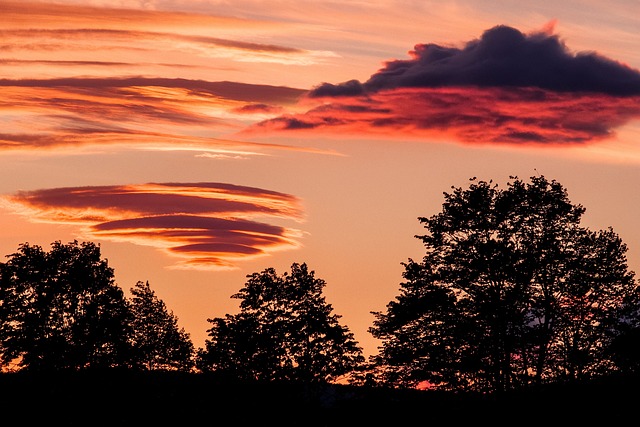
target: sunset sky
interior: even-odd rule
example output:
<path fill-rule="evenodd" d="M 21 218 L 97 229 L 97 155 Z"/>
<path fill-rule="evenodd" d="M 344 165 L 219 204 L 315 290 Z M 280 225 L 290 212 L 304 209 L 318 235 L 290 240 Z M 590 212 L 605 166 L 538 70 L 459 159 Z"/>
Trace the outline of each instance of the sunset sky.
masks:
<path fill-rule="evenodd" d="M 436 214 L 442 209 L 443 193 L 477 178 L 506 185 L 511 175 L 525 179 L 540 174 L 564 184 L 572 202 L 586 207 L 583 225 L 595 231 L 611 226 L 628 246 L 629 269 L 640 272 L 640 1 L 634 0 L 499 1 L 493 0 L 425 1 L 94 0 L 42 2 L 0 1 L 0 255 L 9 255 L 25 242 L 49 249 L 51 242 L 88 241 L 99 243 L 121 287 L 127 291 L 138 281 L 147 281 L 191 336 L 196 347 L 203 346 L 210 318 L 238 312 L 238 301 L 229 297 L 243 287 L 247 275 L 273 266 L 280 275 L 295 262 L 305 263 L 327 284 L 323 294 L 369 356 L 377 352 L 377 343 L 366 330 L 373 324 L 372 311 L 381 311 L 398 294 L 405 260 L 422 258 L 423 248 L 414 236 L 424 231 L 417 218 Z"/>

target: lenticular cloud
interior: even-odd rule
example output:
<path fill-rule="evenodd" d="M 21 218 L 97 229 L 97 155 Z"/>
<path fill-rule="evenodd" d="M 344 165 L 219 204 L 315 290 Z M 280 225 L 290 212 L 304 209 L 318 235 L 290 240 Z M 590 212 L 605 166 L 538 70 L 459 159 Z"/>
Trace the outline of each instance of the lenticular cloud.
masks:
<path fill-rule="evenodd" d="M 300 201 L 294 196 L 262 189 L 219 183 L 152 183 L 139 185 L 71 187 L 18 192 L 4 197 L 3 201 L 14 210 L 28 216 L 31 220 L 81 225 L 88 238 L 107 239 L 157 247 L 180 259 L 175 268 L 222 269 L 236 268 L 236 263 L 250 257 L 261 256 L 276 250 L 292 249 L 298 246 L 299 230 L 258 221 L 256 217 L 268 217 L 299 221 L 302 217 Z"/>
<path fill-rule="evenodd" d="M 528 35 L 508 26 L 497 26 L 484 32 L 480 39 L 470 41 L 460 48 L 426 44 L 416 45 L 409 59 L 389 61 L 366 81 L 351 80 L 340 84 L 322 83 L 308 92 L 305 100 L 319 103 L 303 114 L 285 115 L 259 123 L 249 132 L 288 131 L 357 135 L 370 134 L 389 138 L 451 138 L 460 142 L 485 143 L 536 143 L 555 144 L 582 143 L 611 138 L 616 128 L 640 117 L 640 71 L 593 52 L 572 53 L 558 37 L 548 32 L 537 32 Z"/>

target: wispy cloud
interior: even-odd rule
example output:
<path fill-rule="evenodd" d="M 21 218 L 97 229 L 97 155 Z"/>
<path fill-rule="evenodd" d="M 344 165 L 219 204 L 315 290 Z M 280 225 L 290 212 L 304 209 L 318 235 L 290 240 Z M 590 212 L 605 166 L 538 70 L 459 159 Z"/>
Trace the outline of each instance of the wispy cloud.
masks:
<path fill-rule="evenodd" d="M 66 55 L 91 55 L 98 58 L 106 52 L 120 51 L 118 55 L 125 55 L 129 50 L 144 51 L 150 54 L 185 56 L 207 58 L 224 58 L 239 62 L 264 62 L 296 65 L 310 65 L 336 55 L 331 51 L 312 50 L 272 43 L 264 43 L 264 32 L 275 27 L 274 22 L 183 12 L 157 11 L 146 9 L 102 7 L 26 2 L 2 2 L 3 22 L 0 26 L 0 37 L 3 41 L 2 49 L 14 52 L 39 50 L 49 56 L 62 52 Z M 78 61 L 75 66 L 85 65 Z"/>
<path fill-rule="evenodd" d="M 0 132 L 0 150 L 20 150 L 63 149 L 73 147 L 126 147 L 130 149 L 159 147 L 188 150 L 197 149 L 234 149 L 250 155 L 257 149 L 300 149 L 272 144 L 259 144 L 220 138 L 245 127 L 244 118 L 257 105 L 261 105 L 260 113 L 272 117 L 284 106 L 293 104 L 304 91 L 294 88 L 247 84 L 234 82 L 210 82 L 200 80 L 132 77 L 128 78 L 85 78 L 0 80 L 4 95 L 0 101 L 0 112 L 3 118 L 3 128 Z M 245 106 L 250 111 L 241 111 Z"/>
<path fill-rule="evenodd" d="M 224 98 L 229 100 L 253 102 L 293 103 L 306 92 L 305 90 L 283 86 L 264 85 L 225 81 L 209 81 L 178 78 L 115 77 L 109 78 L 87 78 L 74 77 L 70 78 L 44 79 L 0 79 L 0 86 L 7 87 L 54 88 L 71 93 L 77 92 L 86 93 L 90 90 L 97 96 L 106 97 L 116 95 L 126 95 L 130 97 L 138 94 L 139 98 L 144 98 L 144 93 L 134 93 L 141 88 L 154 88 L 183 89 L 192 94 Z"/>
<path fill-rule="evenodd" d="M 253 257 L 266 255 L 274 251 L 298 248 L 301 235 L 299 230 L 258 221 L 260 217 L 300 222 L 303 218 L 301 202 L 296 196 L 257 188 L 220 183 L 152 183 L 148 184 L 57 188 L 18 192 L 1 198 L 6 207 L 34 221 L 77 225 L 82 228 L 81 233 L 92 239 L 106 239 L 156 247 L 181 260 L 173 268 L 222 269 L 236 268 L 238 262 Z"/>
<path fill-rule="evenodd" d="M 306 89 L 264 84 L 263 74 L 297 65 L 303 68 L 334 53 L 294 46 L 272 38 L 291 24 L 266 20 L 201 13 L 154 10 L 127 2 L 112 3 L 68 4 L 62 2 L 0 1 L 0 67 L 2 71 L 0 109 L 0 154 L 9 151 L 43 155 L 81 153 L 109 150 L 184 150 L 216 160 L 245 159 L 274 150 L 305 150 L 305 148 L 234 140 L 234 135 L 249 123 L 277 116 L 289 106 L 293 106 Z"/>
<path fill-rule="evenodd" d="M 26 67 L 37 66 L 58 67 L 67 70 L 71 67 L 74 68 L 78 67 L 95 68 L 111 68 L 120 71 L 129 68 L 154 67 L 162 67 L 180 69 L 193 69 L 216 70 L 217 68 L 203 65 L 193 65 L 174 63 L 166 63 L 156 62 L 152 63 L 136 62 L 121 62 L 109 61 L 87 60 L 28 59 L 10 59 L 4 58 L 0 60 L 0 66 Z M 0 45 L 0 52 L 16 49 L 16 45 Z M 41 49 L 49 51 L 52 46 L 46 45 Z M 231 68 L 218 68 L 223 70 L 228 70 Z"/>
<path fill-rule="evenodd" d="M 229 58 L 239 62 L 271 62 L 275 63 L 309 65 L 317 62 L 323 58 L 335 56 L 332 52 L 307 50 L 286 46 L 207 36 L 164 32 L 99 28 L 55 29 L 14 29 L 0 30 L 0 36 L 3 41 L 4 50 L 46 50 L 49 54 L 62 51 L 113 50 L 138 50 L 142 49 L 160 51 L 188 52 L 205 57 L 220 57 Z M 72 62 L 68 65 L 88 65 L 81 62 Z"/>
<path fill-rule="evenodd" d="M 583 143 L 612 137 L 616 128 L 640 117 L 640 71 L 592 52 L 572 53 L 556 35 L 551 34 L 551 27 L 528 35 L 508 26 L 497 26 L 484 32 L 480 39 L 470 41 L 463 48 L 445 47 L 434 44 L 417 45 L 408 60 L 392 60 L 365 82 L 353 80 L 338 84 L 323 83 L 309 91 L 306 103 L 320 102 L 304 114 L 285 115 L 261 122 L 247 132 L 293 131 L 318 133 L 371 134 L 382 137 L 431 139 L 445 136 L 462 142 L 543 143 L 549 144 Z"/>

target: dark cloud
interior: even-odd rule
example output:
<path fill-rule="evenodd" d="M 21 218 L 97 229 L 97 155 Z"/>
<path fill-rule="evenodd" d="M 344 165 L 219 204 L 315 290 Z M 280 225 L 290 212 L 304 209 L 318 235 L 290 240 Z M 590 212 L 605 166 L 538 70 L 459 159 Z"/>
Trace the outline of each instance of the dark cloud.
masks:
<path fill-rule="evenodd" d="M 242 114 L 271 114 L 278 113 L 282 112 L 283 108 L 279 106 L 275 106 L 262 103 L 250 103 L 237 108 L 233 109 L 234 112 Z"/>
<path fill-rule="evenodd" d="M 352 80 L 336 85 L 325 83 L 315 88 L 308 95 L 313 97 L 351 96 L 398 88 L 432 88 L 453 86 L 496 87 L 535 87 L 553 91 L 594 92 L 620 96 L 640 95 L 640 72 L 625 65 L 593 52 L 581 52 L 574 55 L 557 36 L 542 32 L 527 35 L 514 28 L 501 25 L 485 31 L 480 39 L 468 42 L 463 48 L 446 47 L 435 44 L 418 44 L 411 53 L 411 59 L 390 61 L 379 71 L 364 83 Z"/>
<path fill-rule="evenodd" d="M 312 89 L 308 94 L 309 97 L 325 97 L 348 96 L 355 96 L 364 94 L 366 90 L 365 86 L 360 81 L 353 79 L 336 85 L 328 83 L 324 83 Z"/>
<path fill-rule="evenodd" d="M 408 60 L 392 60 L 363 84 L 355 79 L 336 85 L 325 83 L 311 89 L 304 104 L 311 107 L 306 113 L 284 115 L 258 123 L 244 134 L 286 131 L 313 135 L 326 134 L 361 137 L 366 135 L 391 139 L 443 139 L 475 143 L 524 143 L 567 144 L 584 143 L 612 138 L 616 129 L 640 117 L 640 71 L 593 52 L 571 53 L 558 36 L 545 31 L 527 35 L 509 26 L 497 26 L 460 48 L 426 44 L 417 45 Z"/>

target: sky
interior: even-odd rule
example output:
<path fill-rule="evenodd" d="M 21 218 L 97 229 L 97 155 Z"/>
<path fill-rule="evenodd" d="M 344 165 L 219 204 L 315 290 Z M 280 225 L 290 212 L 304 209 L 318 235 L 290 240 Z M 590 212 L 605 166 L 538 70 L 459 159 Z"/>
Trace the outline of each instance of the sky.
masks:
<path fill-rule="evenodd" d="M 640 191 L 640 3 L 636 0 L 498 1 L 494 0 L 424 1 L 222 0 L 0 1 L 0 255 L 13 254 L 23 242 L 49 249 L 52 242 L 89 241 L 97 243 L 115 273 L 116 283 L 127 292 L 139 281 L 147 281 L 200 348 L 207 338 L 208 319 L 239 312 L 238 300 L 229 298 L 244 286 L 247 275 L 272 267 L 281 275 L 295 263 L 304 263 L 326 282 L 323 295 L 368 356 L 377 353 L 378 342 L 367 332 L 374 319 L 371 311 L 382 311 L 399 293 L 404 261 L 421 258 L 425 251 L 416 236 L 425 231 L 417 219 L 441 212 L 444 192 L 467 186 L 472 176 L 505 186 L 512 175 L 525 180 L 537 174 L 562 183 L 572 202 L 587 208 L 581 224 L 595 231 L 612 226 L 628 247 L 629 269 L 640 272 Z"/>

